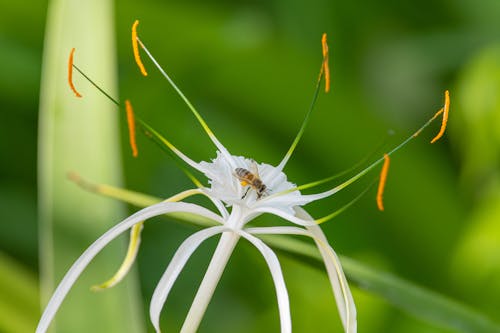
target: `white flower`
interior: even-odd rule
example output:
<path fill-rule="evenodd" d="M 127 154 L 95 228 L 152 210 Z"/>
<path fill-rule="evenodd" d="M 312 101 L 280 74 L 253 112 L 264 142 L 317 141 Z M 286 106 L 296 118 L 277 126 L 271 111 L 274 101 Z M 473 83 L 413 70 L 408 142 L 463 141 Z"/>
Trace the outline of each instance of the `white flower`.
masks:
<path fill-rule="evenodd" d="M 189 203 L 167 201 L 145 208 L 116 225 L 92 244 L 73 265 L 60 283 L 41 318 L 37 332 L 45 332 L 57 309 L 75 281 L 95 255 L 120 234 L 134 226 L 142 226 L 142 221 L 161 214 L 177 212 L 189 213 L 210 219 L 219 225 L 202 230 L 194 234 L 184 241 L 175 254 L 155 290 L 151 301 L 150 312 L 151 320 L 156 330 L 160 332 L 159 321 L 160 313 L 172 286 L 190 256 L 204 240 L 216 234 L 223 233 L 208 269 L 183 326 L 182 332 L 195 332 L 198 326 L 233 249 L 241 237 L 253 244 L 262 254 L 268 265 L 275 284 L 280 315 L 282 332 L 292 332 L 288 295 L 278 259 L 272 250 L 254 235 L 265 234 L 291 234 L 308 236 L 314 239 L 324 260 L 346 332 L 356 332 L 356 313 L 353 300 L 339 262 L 338 258 L 314 220 L 299 206 L 310 201 L 312 197 L 302 195 L 279 168 L 266 164 L 257 164 L 252 160 L 239 156 L 230 155 L 222 146 L 224 153 L 217 151 L 217 156 L 213 161 L 196 163 L 184 155 L 180 156 L 206 175 L 211 187 L 191 190 L 178 194 L 179 199 L 194 194 L 203 194 L 209 197 L 219 210 L 218 215 L 203 207 Z M 251 169 L 257 165 L 259 177 L 273 193 L 257 199 L 256 190 L 250 189 L 245 196 L 246 190 L 235 175 L 235 168 Z M 288 226 L 255 228 L 245 228 L 247 223 L 263 213 L 269 213 L 277 215 L 301 226 L 299 227 Z M 123 270 L 119 278 L 114 278 L 113 285 L 124 276 Z M 126 260 L 126 267 L 130 267 L 132 260 Z M 130 240 L 137 240 L 138 235 Z"/>
<path fill-rule="evenodd" d="M 119 282 L 127 273 L 135 258 L 139 244 L 143 221 L 152 217 L 168 213 L 186 213 L 205 218 L 213 222 L 214 226 L 210 226 L 195 233 L 186 239 L 177 250 L 154 291 L 150 305 L 150 318 L 156 331 L 160 332 L 160 313 L 174 283 L 191 255 L 203 241 L 217 234 L 222 235 L 181 330 L 186 333 L 196 332 L 214 291 L 236 244 L 242 238 L 254 245 L 260 251 L 268 266 L 275 285 L 282 333 L 292 332 L 288 293 L 277 256 L 258 236 L 264 234 L 285 234 L 306 236 L 314 241 L 323 259 L 344 329 L 346 333 L 355 333 L 357 329 L 355 305 L 339 260 L 318 224 L 336 216 L 342 209 L 323 218 L 314 220 L 301 206 L 332 195 L 361 177 L 384 160 L 379 159 L 361 172 L 343 183 L 327 191 L 318 194 L 304 195 L 299 191 L 330 180 L 321 181 L 298 187 L 288 180 L 283 170 L 301 137 L 310 114 L 311 108 L 298 134 L 287 153 L 277 166 L 256 162 L 249 158 L 231 155 L 215 136 L 195 109 L 156 61 L 138 38 L 138 42 L 165 77 L 184 100 L 217 148 L 217 156 L 211 161 L 198 163 L 189 158 L 146 124 L 139 120 L 140 124 L 149 135 L 155 137 L 186 163 L 206 176 L 209 187 L 201 185 L 199 181 L 194 179 L 197 188 L 182 192 L 164 201 L 141 210 L 114 226 L 92 244 L 77 260 L 62 279 L 44 311 L 36 331 L 38 333 L 46 332 L 61 303 L 79 276 L 93 258 L 111 241 L 127 230 L 131 228 L 131 239 L 128 253 L 122 266 L 114 277 L 96 288 L 108 288 Z M 247 228 L 247 223 L 265 213 L 273 214 L 291 222 L 293 226 L 259 227 Z M 198 205 L 180 201 L 190 196 L 199 194 L 207 196 L 217 209 L 218 214 Z M 393 153 L 428 125 L 430 120 L 412 137 L 387 154 Z M 320 74 L 328 71 L 324 59 Z M 244 169 L 247 178 L 238 175 L 238 169 Z M 320 75 L 313 103 L 316 98 L 322 76 Z"/>

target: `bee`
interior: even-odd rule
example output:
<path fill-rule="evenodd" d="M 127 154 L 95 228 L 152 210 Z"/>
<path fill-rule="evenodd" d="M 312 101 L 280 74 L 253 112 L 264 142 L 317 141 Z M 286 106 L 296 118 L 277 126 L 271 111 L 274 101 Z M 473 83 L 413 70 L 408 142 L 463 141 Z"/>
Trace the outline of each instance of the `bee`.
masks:
<path fill-rule="evenodd" d="M 259 176 L 257 164 L 253 160 L 251 166 L 252 172 L 244 168 L 236 168 L 234 172 L 235 177 L 240 181 L 241 186 L 245 187 L 249 186 L 246 191 L 242 197 L 242 199 L 246 197 L 250 189 L 255 189 L 257 196 L 257 200 L 268 193 L 267 187 L 260 178 Z"/>

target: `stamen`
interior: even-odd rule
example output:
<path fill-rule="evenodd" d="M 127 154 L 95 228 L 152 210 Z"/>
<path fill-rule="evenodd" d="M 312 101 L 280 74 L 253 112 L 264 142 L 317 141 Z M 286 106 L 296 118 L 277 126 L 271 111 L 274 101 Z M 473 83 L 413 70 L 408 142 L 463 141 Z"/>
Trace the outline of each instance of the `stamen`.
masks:
<path fill-rule="evenodd" d="M 150 52 L 138 37 L 136 39 L 138 43 L 163 76 L 170 84 L 185 103 L 196 118 L 211 140 L 214 144 L 225 157 L 228 162 L 230 163 L 232 168 L 236 168 L 232 157 L 228 150 L 223 146 L 209 127 L 202 117 L 187 98 L 177 86 L 174 82 L 166 72 L 160 65 Z"/>
<path fill-rule="evenodd" d="M 441 108 L 440 110 L 436 112 L 432 118 L 426 123 L 426 125 L 432 122 L 436 119 L 444 112 L 444 108 Z M 424 126 L 417 130 L 412 136 L 412 138 L 414 138 L 418 136 L 425 128 L 427 126 Z"/>
<path fill-rule="evenodd" d="M 349 179 L 329 190 L 320 193 L 308 195 L 302 195 L 302 198 L 310 202 L 322 199 L 330 196 L 340 191 L 361 178 L 377 166 L 387 160 L 385 156 L 378 159 L 361 171 Z M 440 114 L 444 112 L 444 107 L 425 123 L 414 133 L 402 142 L 387 153 L 386 155 L 389 156 L 393 154 L 405 146 L 414 139 L 436 119 Z M 336 178 L 335 175 L 324 179 L 313 182 L 273 194 L 261 200 L 270 200 L 275 197 L 287 194 L 297 190 L 301 191 L 310 188 L 326 183 Z M 283 161 L 277 168 L 285 165 Z M 287 159 L 289 156 L 285 156 Z M 296 141 L 298 141 L 296 137 Z"/>
<path fill-rule="evenodd" d="M 380 211 L 384 211 L 383 200 L 383 195 L 388 173 L 390 161 L 389 155 L 388 154 L 384 154 L 384 163 L 380 174 L 380 178 L 376 198 L 377 206 Z"/>
<path fill-rule="evenodd" d="M 439 132 L 431 141 L 431 143 L 434 143 L 442 137 L 446 129 L 447 122 L 448 118 L 450 101 L 449 95 L 449 91 L 447 89 L 445 92 L 445 103 L 443 109 L 443 115 L 441 127 Z"/>
<path fill-rule="evenodd" d="M 67 178 L 72 181 L 85 190 L 90 192 L 99 193 L 100 189 L 98 185 L 89 183 L 81 178 L 81 176 L 77 173 L 72 171 L 67 174 Z"/>
<path fill-rule="evenodd" d="M 73 60 L 74 56 L 75 48 L 72 48 L 70 52 L 68 63 L 68 82 L 71 89 L 78 98 L 81 98 L 82 96 L 76 89 L 73 83 Z"/>
<path fill-rule="evenodd" d="M 330 88 L 330 81 L 329 60 L 328 53 L 327 34 L 323 33 L 322 37 L 322 41 L 323 61 L 323 65 L 322 70 L 324 70 L 325 80 L 325 92 L 329 92 Z"/>
<path fill-rule="evenodd" d="M 318 96 L 320 88 L 321 79 L 325 74 L 325 91 L 328 92 L 330 85 L 330 76 L 328 62 L 328 47 L 326 37 L 326 32 L 322 36 L 322 49 L 323 59 L 318 79 L 312 100 L 309 109 L 295 138 L 290 147 L 283 158 L 280 163 L 276 168 L 275 174 L 272 174 L 272 176 L 277 176 L 277 174 L 283 170 L 286 164 L 292 155 L 302 136 L 309 121 L 311 115 L 316 103 Z"/>
<path fill-rule="evenodd" d="M 133 110 L 131 104 L 129 100 L 126 100 L 125 103 L 127 119 L 127 121 L 129 132 L 129 138 L 130 144 L 132 151 L 133 156 L 136 157 L 138 156 L 138 151 L 136 142 L 135 129 L 135 122 Z"/>
<path fill-rule="evenodd" d="M 134 117 L 137 124 L 142 131 L 147 137 L 151 139 L 156 143 L 165 151 L 173 156 L 174 158 L 177 157 L 195 169 L 199 170 L 198 164 L 192 160 L 180 151 L 174 146 L 166 139 L 157 132 L 152 129 L 146 122 L 139 118 Z M 84 72 L 77 66 L 73 64 L 73 67 L 90 83 L 101 93 L 113 103 L 118 107 L 121 108 L 121 104 L 101 87 Z M 190 179 L 198 188 L 204 187 L 199 180 L 181 164 L 179 164 L 181 169 Z"/>
<path fill-rule="evenodd" d="M 144 76 L 147 76 L 147 73 L 143 64 L 140 57 L 138 44 L 137 35 L 137 27 L 140 21 L 136 20 L 135 21 L 132 27 L 132 46 L 133 50 L 134 58 L 141 72 Z"/>

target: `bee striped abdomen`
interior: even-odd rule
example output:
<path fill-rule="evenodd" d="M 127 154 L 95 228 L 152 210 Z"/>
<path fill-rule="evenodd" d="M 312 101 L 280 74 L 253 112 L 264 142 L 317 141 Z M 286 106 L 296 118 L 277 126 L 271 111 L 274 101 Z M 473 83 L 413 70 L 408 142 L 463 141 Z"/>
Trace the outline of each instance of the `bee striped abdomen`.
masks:
<path fill-rule="evenodd" d="M 240 182 L 241 186 L 245 187 L 249 185 L 253 189 L 257 192 L 257 198 L 259 199 L 265 194 L 267 187 L 257 175 L 244 168 L 235 168 L 235 175 Z M 247 195 L 248 190 L 243 197 L 243 198 Z"/>

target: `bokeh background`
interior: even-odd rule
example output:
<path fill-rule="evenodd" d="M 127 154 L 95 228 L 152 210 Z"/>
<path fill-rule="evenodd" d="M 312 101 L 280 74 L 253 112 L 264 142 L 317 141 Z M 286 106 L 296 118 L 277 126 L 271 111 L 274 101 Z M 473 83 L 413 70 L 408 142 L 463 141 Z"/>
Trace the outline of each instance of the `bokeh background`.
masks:
<path fill-rule="evenodd" d="M 141 19 L 140 36 L 231 152 L 273 164 L 280 160 L 298 129 L 312 96 L 321 60 L 320 36 L 328 32 L 331 55 L 332 91 L 321 97 L 306 133 L 286 171 L 290 179 L 299 184 L 330 176 L 351 166 L 374 151 L 384 139 L 390 148 L 412 133 L 441 107 L 445 88 L 451 91 L 451 112 L 447 136 L 432 146 L 428 142 L 439 129 L 438 122 L 393 157 L 385 195 L 386 212 L 376 210 L 374 189 L 343 214 L 323 227 L 336 251 L 383 272 L 388 272 L 463 303 L 494 321 L 500 322 L 500 59 L 500 2 L 495 0 L 407 1 L 141 1 L 117 0 L 107 21 L 115 29 L 111 49 L 120 97 L 132 99 L 136 112 L 196 161 L 214 158 L 215 150 L 180 99 L 147 61 L 150 77 L 141 77 L 132 58 L 129 31 L 134 19 Z M 32 332 L 39 317 L 39 231 L 37 213 L 41 200 L 37 196 L 37 146 L 42 56 L 49 3 L 45 1 L 16 2 L 1 0 L 0 5 L 0 94 L 2 109 L 0 135 L 0 332 Z M 276 332 L 279 328 L 274 290 L 266 265 L 255 249 L 241 242 L 231 260 L 203 322 L 200 332 Z M 338 332 L 342 331 L 325 272 L 289 256 L 280 256 L 290 296 L 295 332 Z M 140 157 L 134 160 L 129 151 L 126 125 L 118 120 L 122 156 L 115 185 L 165 198 L 191 186 L 176 163 L 145 136 L 139 137 Z M 146 331 L 152 330 L 146 316 L 151 293 L 176 247 L 195 229 L 159 218 L 146 226 L 136 269 L 139 319 Z M 360 332 L 455 332 L 423 321 L 352 285 L 357 306 Z M 211 240 L 198 251 L 175 286 L 161 319 L 166 332 L 179 329 L 217 240 Z M 313 216 L 324 216 L 353 198 L 377 177 L 376 172 L 342 193 L 309 208 Z M 70 232 L 62 234 L 66 243 L 82 250 L 106 228 L 92 225 L 88 234 Z M 120 261 L 107 262 L 101 257 L 104 269 L 90 267 L 102 281 L 114 272 Z M 61 219 L 85 228 L 78 205 L 73 205 Z M 92 317 L 89 304 L 73 315 L 94 323 L 96 332 L 104 332 L 101 321 Z M 91 21 L 74 21 L 90 40 L 100 38 Z M 68 132 L 67 147 L 80 147 L 87 139 Z M 79 77 L 75 81 L 89 95 L 101 96 Z M 59 174 L 53 181 L 83 192 Z M 77 54 L 77 58 L 102 51 L 96 49 Z M 82 193 L 99 201 L 112 201 L 89 193 Z M 87 176 L 84 165 L 73 170 Z M 76 28 L 70 25 L 62 27 L 66 32 Z M 108 180 L 90 177 L 94 183 Z M 88 163 L 107 163 L 106 158 Z M 109 224 L 119 222 L 120 213 Z M 65 72 L 65 60 L 60 65 Z"/>

